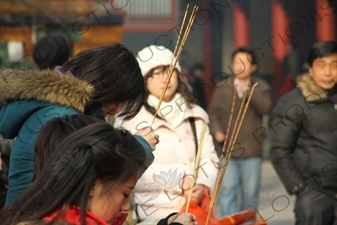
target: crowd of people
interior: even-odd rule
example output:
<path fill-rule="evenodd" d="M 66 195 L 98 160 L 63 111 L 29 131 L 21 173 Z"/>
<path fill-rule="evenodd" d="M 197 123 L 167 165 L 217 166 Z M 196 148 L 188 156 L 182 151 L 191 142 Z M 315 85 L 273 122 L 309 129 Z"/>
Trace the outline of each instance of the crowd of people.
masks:
<path fill-rule="evenodd" d="M 213 94 L 209 105 L 202 88 L 204 68 L 200 63 L 192 67 L 190 83 L 184 79 L 179 61 L 172 69 L 170 65 L 174 56 L 170 50 L 162 46 L 151 45 L 135 53 L 118 43 L 84 51 L 73 57 L 64 39 L 59 36 L 45 36 L 34 46 L 33 55 L 38 70 L 5 70 L 1 73 L 6 77 L 6 82 L 0 82 L 0 178 L 1 224 L 16 225 L 52 224 L 59 225 L 122 225 L 130 211 L 137 224 L 182 225 L 200 225 L 197 215 L 184 212 L 183 207 L 191 192 L 191 202 L 201 206 L 213 194 L 222 149 L 233 149 L 217 201 L 220 208 L 219 218 L 249 208 L 257 210 L 261 175 L 263 135 L 255 133 L 263 126 L 262 117 L 269 114 L 269 134 L 271 138 L 270 157 L 275 169 L 289 194 L 296 195 L 295 215 L 297 224 L 334 225 L 337 221 L 337 44 L 333 40 L 314 44 L 308 55 L 308 73 L 299 78 L 297 87 L 283 95 L 273 107 L 270 85 L 255 75 L 257 68 L 256 55 L 248 48 L 237 48 L 232 54 L 232 77 L 221 82 Z M 245 103 L 255 84 L 258 84 L 251 96 L 237 141 L 231 147 L 226 140 L 233 135 L 228 129 L 229 120 L 240 120 L 232 110 L 233 98 L 235 102 L 234 111 L 238 111 L 241 104 Z M 203 124 L 208 125 L 202 142 L 200 142 Z M 195 172 L 195 162 L 200 152 L 200 163 Z M 107 122 L 107 116 L 114 116 L 114 121 Z M 167 90 L 162 97 L 163 90 L 167 84 Z"/>

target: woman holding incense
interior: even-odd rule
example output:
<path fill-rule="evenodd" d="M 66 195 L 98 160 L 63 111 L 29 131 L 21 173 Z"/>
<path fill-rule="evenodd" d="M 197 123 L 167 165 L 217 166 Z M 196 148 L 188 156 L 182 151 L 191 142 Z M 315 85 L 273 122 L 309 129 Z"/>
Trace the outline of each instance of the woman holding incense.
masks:
<path fill-rule="evenodd" d="M 109 115 L 114 115 L 118 108 L 122 108 L 119 115 L 126 119 L 130 119 L 137 114 L 143 103 L 145 94 L 142 75 L 137 61 L 132 52 L 122 45 L 117 43 L 83 51 L 54 71 L 13 70 L 7 69 L 1 72 L 6 82 L 0 82 L 0 133 L 3 138 L 9 139 L 16 138 L 11 151 L 8 176 L 9 186 L 6 198 L 6 206 L 16 199 L 31 183 L 33 178 L 34 162 L 34 147 L 36 138 L 42 126 L 52 119 L 67 115 L 84 114 L 103 119 Z M 137 138 L 150 152 L 155 146 L 155 134 L 146 131 L 141 138 Z"/>
<path fill-rule="evenodd" d="M 73 225 L 122 225 L 127 215 L 126 213 L 130 208 L 130 194 L 143 169 L 148 163 L 146 151 L 136 138 L 125 131 L 115 129 L 109 124 L 105 122 L 98 122 L 88 117 L 81 116 L 76 119 L 75 117 L 62 119 L 67 125 L 76 124 L 76 128 L 66 127 L 67 132 L 72 134 L 62 140 L 55 137 L 58 133 L 49 132 L 48 136 L 57 143 L 57 148 L 51 155 L 47 163 L 43 165 L 39 174 L 34 181 L 0 216 L 0 224 L 12 225 L 37 224 L 47 221 L 49 225 L 55 225 L 61 222 L 67 222 Z M 182 213 L 178 214 L 172 214 L 167 218 L 160 221 L 159 225 L 198 225 L 195 216 L 189 213 Z M 53 127 L 59 130 L 63 125 L 56 124 L 62 120 L 54 119 L 52 123 L 48 123 L 42 129 L 46 131 Z M 50 156 L 41 154 L 37 156 L 45 158 Z M 85 127 L 76 131 L 80 126 Z"/>
<path fill-rule="evenodd" d="M 197 147 L 204 122 L 208 123 L 208 115 L 203 109 L 195 104 L 191 93 L 181 77 L 181 68 L 178 61 L 175 67 L 171 78 L 159 109 L 156 114 L 156 109 L 162 93 L 170 75 L 169 66 L 174 56 L 170 50 L 162 46 L 155 46 L 151 45 L 141 50 L 138 54 L 137 59 L 143 75 L 146 89 L 146 100 L 139 113 L 132 119 L 128 121 L 123 121 L 121 117 L 116 119 L 115 127 L 122 127 L 134 133 L 144 127 L 150 126 L 160 138 L 160 142 L 156 145 L 155 158 L 153 163 L 138 181 L 134 189 L 135 199 L 135 207 L 133 216 L 138 222 L 147 221 L 146 224 L 151 224 L 151 220 L 155 223 L 159 219 L 165 216 L 171 212 L 179 211 L 186 201 L 192 181 L 193 183 L 191 202 L 200 203 L 206 192 L 211 195 L 213 189 L 217 173 L 216 165 L 218 160 L 210 133 L 207 128 L 201 151 L 201 159 L 198 169 L 196 181 L 193 178 L 194 162 L 196 157 Z"/>

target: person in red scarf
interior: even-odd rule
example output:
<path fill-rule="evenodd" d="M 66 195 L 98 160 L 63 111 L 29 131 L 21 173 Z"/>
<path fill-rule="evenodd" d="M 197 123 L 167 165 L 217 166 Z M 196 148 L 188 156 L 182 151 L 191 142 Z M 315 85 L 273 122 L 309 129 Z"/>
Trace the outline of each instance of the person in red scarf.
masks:
<path fill-rule="evenodd" d="M 41 220 L 34 220 L 36 221 L 33 221 L 21 222 L 16 225 L 49 225 L 51 224 L 47 221 Z M 73 225 L 72 223 L 65 221 L 57 221 L 59 222 L 54 222 L 53 225 Z"/>
<path fill-rule="evenodd" d="M 54 152 L 40 175 L 25 192 L 16 199 L 0 216 L 0 224 L 16 224 L 27 221 L 41 220 L 53 223 L 63 221 L 76 225 L 122 225 L 127 215 L 126 213 L 130 208 L 130 194 L 144 167 L 146 166 L 146 153 L 144 149 L 134 136 L 125 131 L 114 129 L 109 123 L 99 122 L 85 127 L 72 134 L 59 145 L 58 150 Z M 195 215 L 184 214 L 172 214 L 167 218 L 162 220 L 159 224 L 177 224 L 196 225 Z"/>

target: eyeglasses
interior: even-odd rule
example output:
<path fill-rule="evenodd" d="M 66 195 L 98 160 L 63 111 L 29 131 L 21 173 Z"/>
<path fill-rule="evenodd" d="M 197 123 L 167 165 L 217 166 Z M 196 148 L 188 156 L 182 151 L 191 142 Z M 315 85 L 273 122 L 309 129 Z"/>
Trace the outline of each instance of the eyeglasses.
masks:
<path fill-rule="evenodd" d="M 161 70 L 155 70 L 152 74 L 151 73 L 149 77 L 152 77 L 154 79 L 161 79 L 165 76 L 163 75 L 167 75 L 168 76 L 170 74 L 169 67 L 166 68 Z"/>

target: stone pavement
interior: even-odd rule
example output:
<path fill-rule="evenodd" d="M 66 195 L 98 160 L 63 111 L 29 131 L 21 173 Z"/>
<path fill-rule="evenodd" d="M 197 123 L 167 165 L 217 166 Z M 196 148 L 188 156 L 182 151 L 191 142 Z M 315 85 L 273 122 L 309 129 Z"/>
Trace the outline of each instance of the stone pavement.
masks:
<path fill-rule="evenodd" d="M 259 214 L 267 221 L 267 225 L 293 225 L 295 221 L 294 220 L 294 215 L 293 210 L 295 198 L 296 197 L 288 195 L 286 191 L 276 173 L 271 163 L 268 159 L 263 160 L 262 170 L 261 185 L 259 205 L 258 210 Z M 219 211 L 218 205 L 215 209 L 216 213 Z M 267 158 L 269 156 L 264 156 Z"/>
<path fill-rule="evenodd" d="M 294 218 L 294 211 L 293 213 L 295 198 L 296 197 L 288 195 L 285 189 L 277 175 L 270 161 L 266 159 L 263 161 L 262 172 L 260 197 L 259 210 L 260 213 L 264 218 L 267 222 L 268 225 L 293 225 L 295 221 Z"/>

